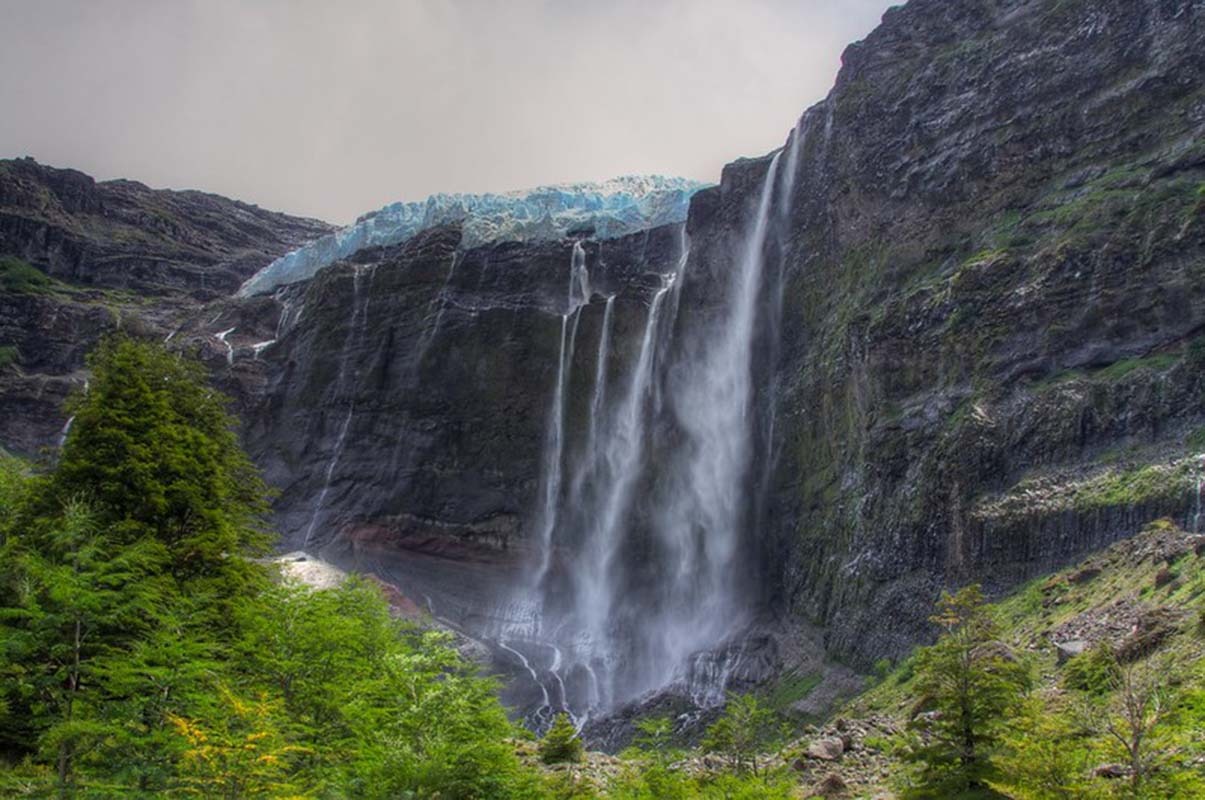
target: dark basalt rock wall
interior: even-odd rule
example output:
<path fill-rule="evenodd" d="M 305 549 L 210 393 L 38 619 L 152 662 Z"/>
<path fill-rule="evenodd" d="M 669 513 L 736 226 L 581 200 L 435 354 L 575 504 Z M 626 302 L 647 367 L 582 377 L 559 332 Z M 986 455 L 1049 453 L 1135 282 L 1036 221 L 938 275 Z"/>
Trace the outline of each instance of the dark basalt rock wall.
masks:
<path fill-rule="evenodd" d="M 247 421 L 246 442 L 272 483 L 281 489 L 279 523 L 289 545 L 317 548 L 338 537 L 389 543 L 396 547 L 465 558 L 512 559 L 522 548 L 522 524 L 535 508 L 550 397 L 556 377 L 561 317 L 567 311 L 572 241 L 501 244 L 459 251 L 459 230 L 440 227 L 393 248 L 368 250 L 276 296 L 286 323 L 258 331 L 239 322 L 247 301 L 234 302 L 217 320 L 206 320 L 198 335 L 233 326 L 234 366 L 229 369 Z M 585 425 L 606 296 L 614 295 L 613 367 L 624 368 L 638 343 L 650 299 L 679 257 L 680 227 L 670 226 L 616 240 L 583 242 L 594 297 L 581 313 L 570 374 L 568 428 Z M 255 360 L 246 351 L 257 340 L 278 339 Z M 211 342 L 206 348 L 220 372 L 222 354 Z"/>
<path fill-rule="evenodd" d="M 779 410 L 785 423 L 770 527 L 786 567 L 778 574 L 782 606 L 824 625 L 832 650 L 866 660 L 899 653 L 928 634 L 925 617 L 937 588 L 978 580 L 998 590 L 1135 531 L 1149 517 L 1168 513 L 1187 524 L 1198 467 L 1185 463 L 1154 489 L 1141 479 L 1139 467 L 1200 450 L 1205 396 L 1205 8 L 1198 2 L 915 1 L 888 12 L 880 29 L 848 50 L 833 94 L 803 117 L 802 151 L 786 252 Z M 992 510 L 1004 500 L 1028 506 L 1024 520 Z M 1099 505 L 1087 486 L 1093 480 L 1114 490 Z"/>

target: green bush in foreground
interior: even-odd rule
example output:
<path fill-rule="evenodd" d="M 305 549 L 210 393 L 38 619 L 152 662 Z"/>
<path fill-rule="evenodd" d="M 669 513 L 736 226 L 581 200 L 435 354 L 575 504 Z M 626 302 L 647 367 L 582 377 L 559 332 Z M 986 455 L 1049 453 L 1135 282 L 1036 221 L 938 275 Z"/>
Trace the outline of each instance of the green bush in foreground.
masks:
<path fill-rule="evenodd" d="M 510 740 L 515 734 L 490 682 L 452 651 L 446 638 L 397 621 L 377 588 L 357 579 L 325 592 L 270 580 L 269 570 L 252 559 L 270 543 L 262 525 L 266 489 L 235 440 L 222 399 L 207 386 L 201 369 L 153 344 L 113 338 L 93 356 L 90 392 L 73 400 L 75 423 L 56 467 L 46 475 L 34 475 L 15 459 L 0 459 L 0 796 L 80 798 L 244 797 L 393 798 L 536 800 L 547 795 L 540 775 L 520 764 Z"/>
<path fill-rule="evenodd" d="M 1063 667 L 1063 683 L 1067 688 L 1097 696 L 1107 695 L 1116 685 L 1121 676 L 1121 668 L 1113 651 L 1107 642 L 1102 641 L 1090 649 L 1071 658 Z"/>

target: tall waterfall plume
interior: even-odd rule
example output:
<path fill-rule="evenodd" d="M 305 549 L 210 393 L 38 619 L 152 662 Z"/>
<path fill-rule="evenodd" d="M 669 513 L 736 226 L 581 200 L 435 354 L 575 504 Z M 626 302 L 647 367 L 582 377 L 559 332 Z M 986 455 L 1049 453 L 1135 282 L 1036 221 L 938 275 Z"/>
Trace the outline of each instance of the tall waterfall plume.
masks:
<path fill-rule="evenodd" d="M 540 686 L 536 724 L 567 709 L 581 726 L 590 716 L 676 681 L 705 705 L 719 700 L 742 649 L 735 647 L 719 660 L 701 657 L 747 627 L 753 610 L 742 582 L 749 548 L 743 548 L 756 517 L 754 495 L 769 476 L 759 444 L 772 438 L 773 414 L 764 411 L 754 383 L 758 341 L 777 335 L 780 274 L 766 269 L 772 234 L 787 215 L 774 201 L 789 202 L 800 149 L 798 129 L 785 149 L 772 157 L 741 233 L 736 257 L 715 281 L 719 304 L 710 320 L 683 326 L 677 318 L 683 291 L 705 291 L 706 275 L 692 276 L 688 237 L 682 227 L 680 259 L 638 307 L 633 296 L 592 295 L 585 247 L 577 241 L 569 266 L 568 302 L 560 319 L 557 369 L 548 414 L 535 537 L 539 555 L 515 605 L 528 609 L 498 639 Z M 604 303 L 596 348 L 576 352 L 577 333 L 583 310 L 593 303 Z M 633 319 L 642 319 L 638 347 L 616 348 L 617 316 L 630 331 Z M 570 394 L 589 387 L 589 401 L 574 405 Z M 572 407 L 589 417 L 575 425 Z"/>

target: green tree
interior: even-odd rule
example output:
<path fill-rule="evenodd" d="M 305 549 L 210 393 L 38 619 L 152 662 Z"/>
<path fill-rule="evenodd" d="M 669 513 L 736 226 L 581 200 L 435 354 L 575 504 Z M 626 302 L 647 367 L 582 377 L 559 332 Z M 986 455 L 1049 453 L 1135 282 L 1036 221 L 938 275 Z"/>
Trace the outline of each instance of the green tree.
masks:
<path fill-rule="evenodd" d="M 1023 708 L 1001 739 L 1003 746 L 995 758 L 1000 776 L 998 784 L 1009 796 L 1022 800 L 1071 800 L 1092 796 L 1088 779 L 1091 764 L 1090 732 L 1075 722 L 1074 715 L 1060 705 L 1055 697 L 1036 697 L 1026 700 Z"/>
<path fill-rule="evenodd" d="M 562 712 L 557 715 L 552 725 L 541 740 L 539 746 L 539 753 L 542 761 L 547 764 L 574 762 L 580 761 L 583 756 L 583 745 L 575 727 L 567 714 Z"/>
<path fill-rule="evenodd" d="M 945 593 L 938 604 L 938 613 L 930 619 L 944 631 L 935 645 L 919 650 L 916 661 L 916 687 L 927 700 L 932 713 L 921 715 L 915 724 L 923 726 L 926 737 L 913 748 L 912 756 L 921 766 L 918 785 L 912 795 L 922 797 L 949 797 L 990 793 L 986 782 L 994 775 L 992 757 L 999 752 L 1010 714 L 1018 708 L 1030 685 L 1029 669 L 997 637 L 997 627 L 984 607 L 984 598 L 978 586 L 967 587 L 952 595 Z"/>
<path fill-rule="evenodd" d="M 778 732 L 774 713 L 766 707 L 752 694 L 740 695 L 730 695 L 722 716 L 707 729 L 702 745 L 705 751 L 719 754 L 726 758 L 732 770 L 739 774 L 747 772 L 756 775 L 758 771 L 757 756 L 772 744 L 777 737 Z"/>
<path fill-rule="evenodd" d="M 633 738 L 633 744 L 639 756 L 660 765 L 665 766 L 682 757 L 682 751 L 674 745 L 674 731 L 672 722 L 668 717 L 658 716 L 643 719 L 636 723 L 637 732 Z"/>
<path fill-rule="evenodd" d="M 246 636 L 235 651 L 241 685 L 281 699 L 298 742 L 309 751 L 295 763 L 305 786 L 328 787 L 337 795 L 371 799 L 437 795 L 445 800 L 499 799 L 539 797 L 539 776 L 521 766 L 509 740 L 516 733 L 497 699 L 495 683 L 483 679 L 449 646 L 446 634 L 423 631 L 395 619 L 376 585 L 352 577 L 337 588 L 322 591 L 286 582 L 246 601 L 238 615 Z"/>
<path fill-rule="evenodd" d="M 78 761 L 97 749 L 115 730 L 104 717 L 110 678 L 131 643 L 153 625 L 163 598 L 154 582 L 147 579 L 144 554 L 137 548 L 116 549 L 95 524 L 91 509 L 80 501 L 69 501 L 57 519 L 43 520 L 38 529 L 17 540 L 23 546 L 14 548 L 17 578 L 0 609 L 0 630 L 5 640 L 4 662 L 10 703 L 19 710 L 23 724 L 5 727 L 5 738 L 21 749 L 39 751 L 54 762 L 60 797 L 72 794 Z"/>
<path fill-rule="evenodd" d="M 1169 659 L 1154 659 L 1147 662 L 1125 664 L 1116 674 L 1113 693 L 1099 714 L 1098 725 L 1105 738 L 1106 750 L 1111 756 L 1119 757 L 1128 769 L 1130 794 L 1134 797 L 1144 797 L 1148 787 L 1168 761 L 1171 750 L 1169 746 L 1170 723 L 1178 701 L 1167 680 L 1167 674 L 1176 674 L 1184 665 L 1173 666 Z"/>
<path fill-rule="evenodd" d="M 52 761 L 61 796 L 76 794 L 83 766 L 103 775 L 111 791 L 162 791 L 176 768 L 167 717 L 213 703 L 212 679 L 225 666 L 220 641 L 238 638 L 231 611 L 240 598 L 266 587 L 266 569 L 244 557 L 263 552 L 268 540 L 260 523 L 266 489 L 238 446 L 220 396 L 205 385 L 203 371 L 157 346 L 116 337 L 105 342 L 89 361 L 93 371 L 90 389 L 70 400 L 76 419 L 57 464 L 48 475 L 33 476 L 5 461 L 0 470 L 0 671 L 6 679 L 3 692 L 11 712 L 0 727 L 0 740 L 8 754 Z"/>
<path fill-rule="evenodd" d="M 245 557 L 266 554 L 271 540 L 263 524 L 268 492 L 257 471 L 239 445 L 224 397 L 208 386 L 202 367 L 158 345 L 117 336 L 104 340 L 88 360 L 92 375 L 88 389 L 68 402 L 75 419 L 45 497 L 52 507 L 58 498 L 81 494 L 88 497 L 98 520 L 118 544 L 153 543 L 158 551 L 162 571 L 187 584 L 189 594 L 213 594 L 214 620 L 221 622 L 229 610 L 220 602 L 262 586 L 264 571 Z"/>

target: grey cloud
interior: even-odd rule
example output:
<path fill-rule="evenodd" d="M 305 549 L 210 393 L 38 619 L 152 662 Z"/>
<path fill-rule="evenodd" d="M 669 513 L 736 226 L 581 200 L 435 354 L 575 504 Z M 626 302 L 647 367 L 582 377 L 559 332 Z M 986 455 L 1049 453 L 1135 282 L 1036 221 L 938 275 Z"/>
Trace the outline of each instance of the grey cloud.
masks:
<path fill-rule="evenodd" d="M 194 0 L 104 0 L 89 2 L 0 0 L 5 32 L 0 61 L 0 156 L 31 155 L 46 163 L 81 168 L 101 178 L 132 177 L 152 185 L 207 189 L 276 209 L 342 222 L 395 199 L 419 199 L 435 191 L 492 191 L 650 171 L 714 181 L 724 162 L 780 145 L 798 113 L 828 92 L 844 45 L 870 32 L 888 0 L 829 2 L 667 0 L 660 2 L 361 0 L 346 2 Z"/>

